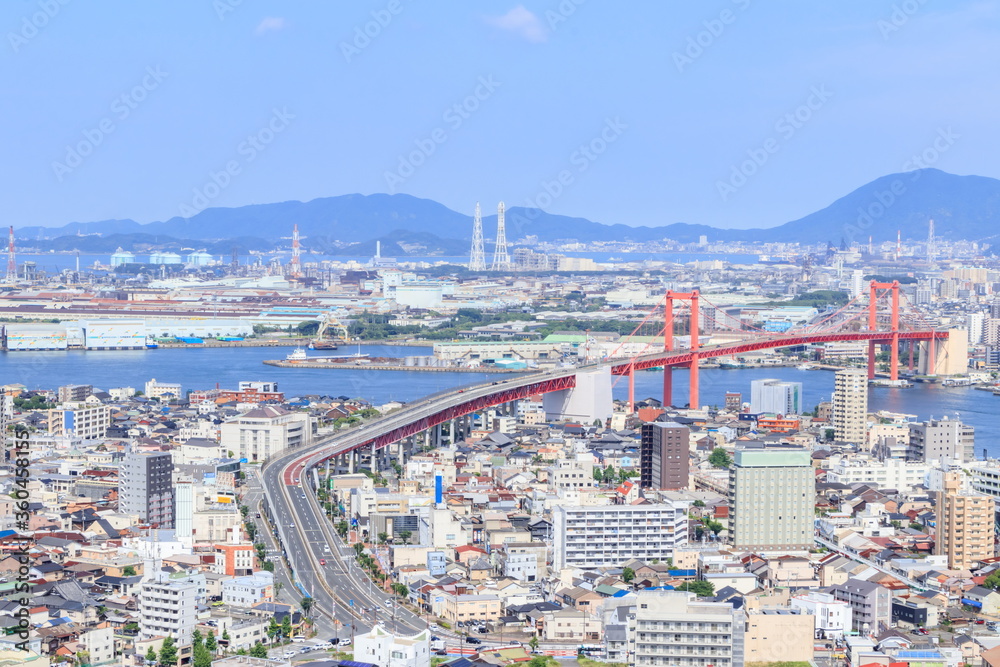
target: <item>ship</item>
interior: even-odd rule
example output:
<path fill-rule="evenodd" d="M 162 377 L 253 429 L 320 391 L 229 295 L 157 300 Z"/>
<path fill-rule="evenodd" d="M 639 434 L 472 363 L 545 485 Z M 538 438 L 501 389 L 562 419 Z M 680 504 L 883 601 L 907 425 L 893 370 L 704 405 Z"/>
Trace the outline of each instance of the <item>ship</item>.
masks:
<path fill-rule="evenodd" d="M 308 355 L 304 349 L 300 347 L 298 347 L 286 356 L 286 361 L 302 361 L 308 359 Z"/>
<path fill-rule="evenodd" d="M 335 342 L 322 340 L 313 340 L 308 345 L 309 349 L 318 350 L 337 350 L 338 346 Z"/>
<path fill-rule="evenodd" d="M 718 366 L 721 369 L 742 369 L 746 365 L 735 359 L 730 357 L 719 361 Z"/>
<path fill-rule="evenodd" d="M 814 368 L 815 367 L 811 364 L 807 363 L 803 363 L 796 366 L 797 371 L 798 370 L 813 370 Z"/>

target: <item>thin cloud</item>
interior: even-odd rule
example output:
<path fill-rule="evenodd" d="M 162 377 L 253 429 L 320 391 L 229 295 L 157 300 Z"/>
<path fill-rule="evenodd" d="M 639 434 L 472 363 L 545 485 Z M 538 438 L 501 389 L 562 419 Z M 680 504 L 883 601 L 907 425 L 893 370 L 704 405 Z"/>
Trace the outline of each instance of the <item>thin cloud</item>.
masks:
<path fill-rule="evenodd" d="M 488 16 L 484 19 L 488 24 L 505 31 L 512 33 L 528 42 L 537 43 L 546 41 L 548 33 L 542 22 L 537 15 L 527 9 L 522 5 L 518 5 L 502 16 Z"/>
<path fill-rule="evenodd" d="M 287 24 L 284 18 L 278 17 L 265 17 L 258 25 L 255 30 L 255 34 L 259 35 L 273 31 L 279 31 L 285 28 Z"/>

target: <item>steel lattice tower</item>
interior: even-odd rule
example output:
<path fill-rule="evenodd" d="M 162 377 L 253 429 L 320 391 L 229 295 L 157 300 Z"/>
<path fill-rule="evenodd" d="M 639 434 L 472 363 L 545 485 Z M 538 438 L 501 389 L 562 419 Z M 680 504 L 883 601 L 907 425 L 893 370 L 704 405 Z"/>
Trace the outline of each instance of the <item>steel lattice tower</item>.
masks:
<path fill-rule="evenodd" d="M 505 271 L 510 270 L 510 257 L 507 249 L 507 245 L 505 229 L 505 204 L 501 201 L 498 206 L 498 210 L 497 233 L 495 251 L 491 270 L 498 271 Z"/>
<path fill-rule="evenodd" d="M 7 268 L 7 281 L 12 282 L 16 280 L 16 267 L 15 248 L 14 231 L 13 226 L 10 226 L 9 231 L 8 261 Z"/>
<path fill-rule="evenodd" d="M 469 268 L 472 271 L 486 271 L 483 232 L 480 205 L 478 201 L 475 207 L 473 232 Z"/>

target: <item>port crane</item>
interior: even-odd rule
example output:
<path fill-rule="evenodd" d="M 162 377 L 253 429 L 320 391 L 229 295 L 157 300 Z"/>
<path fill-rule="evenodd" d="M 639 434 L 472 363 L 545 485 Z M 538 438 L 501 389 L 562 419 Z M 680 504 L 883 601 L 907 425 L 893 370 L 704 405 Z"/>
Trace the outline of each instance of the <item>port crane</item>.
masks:
<path fill-rule="evenodd" d="M 337 349 L 339 342 L 349 342 L 350 339 L 347 327 L 331 312 L 323 315 L 320 321 L 319 327 L 314 338 L 309 342 L 309 348 L 314 350 L 333 349 Z M 331 339 L 326 339 L 325 335 L 330 328 L 337 334 Z"/>

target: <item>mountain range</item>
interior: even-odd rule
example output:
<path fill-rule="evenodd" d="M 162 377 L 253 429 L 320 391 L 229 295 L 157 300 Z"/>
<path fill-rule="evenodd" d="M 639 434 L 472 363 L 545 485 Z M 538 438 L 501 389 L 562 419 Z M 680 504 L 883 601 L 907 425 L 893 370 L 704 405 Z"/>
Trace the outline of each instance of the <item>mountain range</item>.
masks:
<path fill-rule="evenodd" d="M 293 222 L 297 224 L 306 249 L 332 254 L 372 254 L 376 240 L 381 240 L 385 255 L 466 254 L 471 236 L 472 216 L 449 209 L 438 202 L 402 194 L 348 195 L 230 208 L 208 208 L 191 217 L 142 224 L 130 219 L 71 223 L 58 227 L 22 227 L 15 230 L 22 243 L 43 249 L 109 252 L 120 246 L 126 249 L 203 247 L 216 254 L 226 254 L 235 246 L 244 251 L 289 246 Z M 869 235 L 876 242 L 895 240 L 898 229 L 904 239 L 926 239 L 929 219 L 934 219 L 937 238 L 976 241 L 1000 236 L 1000 180 L 978 176 L 959 176 L 931 168 L 884 176 L 862 186 L 812 214 L 771 228 L 735 230 L 681 222 L 657 227 L 636 227 L 620 224 L 607 224 L 519 207 L 507 209 L 505 218 L 509 242 L 532 235 L 541 241 L 573 239 L 583 242 L 604 241 L 657 241 L 668 238 L 683 243 L 696 242 L 702 234 L 712 241 L 747 241 L 816 243 L 867 242 Z M 487 239 L 495 235 L 496 214 L 482 218 Z"/>

